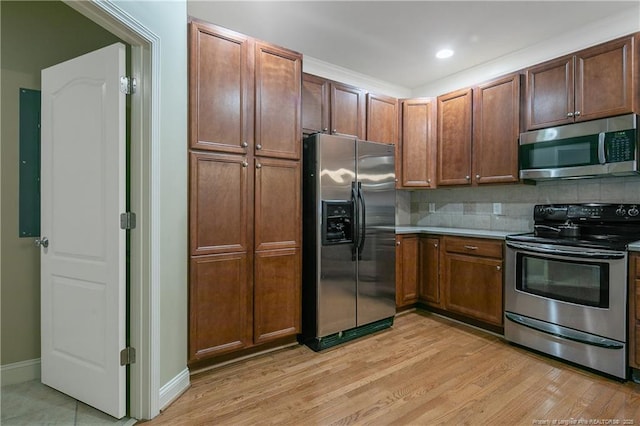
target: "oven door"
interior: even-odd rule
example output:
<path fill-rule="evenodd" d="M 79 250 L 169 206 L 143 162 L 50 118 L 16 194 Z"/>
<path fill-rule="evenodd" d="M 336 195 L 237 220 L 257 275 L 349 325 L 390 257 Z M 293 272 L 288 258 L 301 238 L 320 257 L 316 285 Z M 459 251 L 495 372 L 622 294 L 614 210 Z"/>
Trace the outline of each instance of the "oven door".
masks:
<path fill-rule="evenodd" d="M 627 379 L 626 333 L 626 279 L 627 257 L 626 252 L 516 242 L 507 240 L 505 275 L 505 311 L 504 334 L 506 340 L 623 379 Z"/>
<path fill-rule="evenodd" d="M 508 241 L 507 246 L 505 273 L 505 311 L 571 329 L 622 342 L 626 342 L 627 253 L 622 251 L 583 248 Z"/>

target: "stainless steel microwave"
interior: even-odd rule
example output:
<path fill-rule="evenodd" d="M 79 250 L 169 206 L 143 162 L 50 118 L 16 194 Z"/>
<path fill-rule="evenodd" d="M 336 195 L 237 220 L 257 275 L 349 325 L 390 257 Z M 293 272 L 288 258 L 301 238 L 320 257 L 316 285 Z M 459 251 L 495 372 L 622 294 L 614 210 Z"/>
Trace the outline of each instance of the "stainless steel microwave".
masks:
<path fill-rule="evenodd" d="M 634 114 L 567 125 L 527 132 L 520 134 L 519 150 L 520 178 L 527 180 L 541 180 L 612 176 L 626 176 L 638 174 L 638 116 Z"/>

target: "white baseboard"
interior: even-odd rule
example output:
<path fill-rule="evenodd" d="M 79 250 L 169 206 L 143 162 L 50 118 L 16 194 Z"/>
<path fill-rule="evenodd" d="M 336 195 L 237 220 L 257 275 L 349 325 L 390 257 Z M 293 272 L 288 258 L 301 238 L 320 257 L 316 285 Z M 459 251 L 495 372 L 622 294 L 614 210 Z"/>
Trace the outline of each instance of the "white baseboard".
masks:
<path fill-rule="evenodd" d="M 41 360 L 40 358 L 3 365 L 0 367 L 1 379 L 1 385 L 3 386 L 20 383 L 41 378 Z"/>
<path fill-rule="evenodd" d="M 185 369 L 163 386 L 161 388 L 159 392 L 159 406 L 160 412 L 166 408 L 190 387 L 189 371 L 186 367 Z"/>

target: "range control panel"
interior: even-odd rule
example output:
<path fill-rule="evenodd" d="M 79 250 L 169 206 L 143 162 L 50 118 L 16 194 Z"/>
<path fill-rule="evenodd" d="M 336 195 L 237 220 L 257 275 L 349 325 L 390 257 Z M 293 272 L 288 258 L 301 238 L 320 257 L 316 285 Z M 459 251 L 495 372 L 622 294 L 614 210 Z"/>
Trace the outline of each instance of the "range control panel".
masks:
<path fill-rule="evenodd" d="M 330 201 L 322 201 L 322 245 L 353 243 L 353 226 L 352 201 L 343 200 L 332 200 Z"/>
<path fill-rule="evenodd" d="M 636 204 L 617 204 L 611 203 L 607 204 L 593 203 L 587 204 L 559 204 L 537 205 L 534 208 L 534 221 L 563 221 L 570 220 L 574 222 L 585 221 L 612 222 L 628 221 L 635 222 L 640 222 L 640 203 Z"/>

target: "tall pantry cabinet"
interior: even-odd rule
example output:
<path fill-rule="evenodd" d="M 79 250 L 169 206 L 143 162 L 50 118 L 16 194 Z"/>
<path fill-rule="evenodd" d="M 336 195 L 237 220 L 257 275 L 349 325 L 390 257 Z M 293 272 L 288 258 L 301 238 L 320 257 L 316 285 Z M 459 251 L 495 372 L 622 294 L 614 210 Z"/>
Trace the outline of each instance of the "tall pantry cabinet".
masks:
<path fill-rule="evenodd" d="M 190 266 L 189 289 L 189 339 L 188 356 L 190 365 L 268 343 L 294 340 L 300 329 L 301 245 L 301 92 L 302 58 L 300 54 L 194 19 L 190 24 L 189 57 L 190 186 L 189 191 Z"/>

